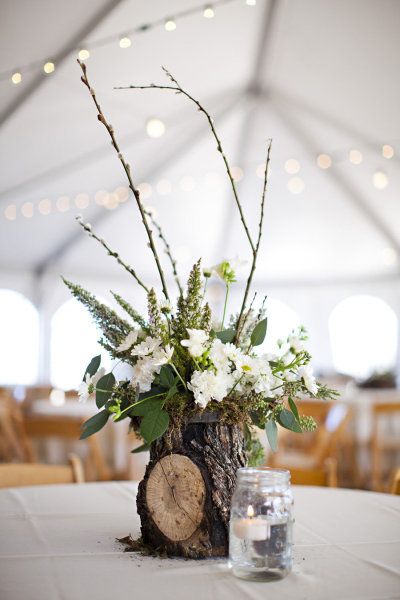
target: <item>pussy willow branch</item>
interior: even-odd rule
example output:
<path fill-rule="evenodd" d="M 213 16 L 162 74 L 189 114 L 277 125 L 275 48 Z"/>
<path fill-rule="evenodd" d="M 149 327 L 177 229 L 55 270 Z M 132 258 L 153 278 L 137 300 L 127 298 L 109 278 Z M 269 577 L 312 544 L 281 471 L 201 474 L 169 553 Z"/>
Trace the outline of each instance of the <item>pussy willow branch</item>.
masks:
<path fill-rule="evenodd" d="M 177 264 L 172 254 L 170 246 L 165 236 L 159 223 L 155 219 L 151 213 L 151 212 L 145 209 L 145 214 L 150 220 L 153 225 L 157 230 L 159 236 L 163 243 L 165 248 L 165 252 L 169 258 L 172 268 L 173 274 L 179 290 L 180 296 L 184 292 L 180 282 L 179 277 L 177 270 Z"/>
<path fill-rule="evenodd" d="M 164 72 L 174 85 L 170 86 L 166 85 L 159 85 L 153 84 L 140 86 L 136 85 L 117 87 L 114 89 L 150 89 L 171 90 L 184 95 L 197 106 L 199 111 L 203 113 L 207 119 L 213 135 L 217 144 L 217 151 L 221 154 L 233 192 L 236 203 L 244 229 L 253 253 L 255 252 L 255 247 L 247 225 L 239 198 L 234 180 L 232 176 L 227 158 L 222 147 L 221 141 L 214 126 L 213 119 L 201 103 L 185 90 L 180 85 L 168 70 L 163 67 Z"/>
<path fill-rule="evenodd" d="M 247 309 L 246 313 L 243 318 L 238 321 L 237 326 L 237 340 L 239 340 L 241 335 L 244 330 L 247 320 L 250 315 L 253 305 L 257 296 L 257 292 L 255 292 L 252 300 L 248 309 Z"/>
<path fill-rule="evenodd" d="M 267 152 L 267 156 L 264 177 L 263 190 L 261 202 L 260 217 L 257 242 L 253 254 L 253 258 L 249 276 L 247 282 L 246 286 L 243 300 L 241 308 L 238 319 L 238 324 L 245 310 L 246 306 L 247 299 L 251 285 L 254 273 L 256 266 L 259 249 L 262 235 L 263 224 L 264 218 L 264 212 L 265 202 L 268 180 L 268 176 L 270 157 L 271 148 L 272 144 L 271 138 L 268 143 Z M 237 334 L 236 339 L 237 341 Z"/>
<path fill-rule="evenodd" d="M 110 123 L 108 123 L 103 113 L 100 105 L 96 97 L 95 91 L 91 87 L 88 79 L 86 66 L 82 61 L 78 60 L 80 66 L 83 74 L 81 80 L 88 89 L 91 95 L 98 112 L 98 119 L 105 127 L 110 137 L 113 146 L 123 167 L 128 180 L 129 186 L 133 193 L 149 240 L 149 245 L 154 257 L 161 282 L 164 295 L 166 299 L 169 299 L 168 293 L 163 272 L 154 242 L 151 230 L 146 219 L 144 208 L 140 199 L 140 194 L 138 190 L 134 185 L 132 178 L 129 164 L 125 161 L 115 137 L 113 128 Z"/>
<path fill-rule="evenodd" d="M 114 257 L 119 264 L 128 272 L 147 293 L 149 292 L 149 288 L 142 282 L 132 267 L 124 262 L 120 257 L 118 253 L 112 250 L 104 240 L 96 235 L 89 224 L 85 224 L 81 218 L 77 217 L 76 219 L 79 224 L 88 234 L 99 242 L 107 251 L 110 256 Z"/>

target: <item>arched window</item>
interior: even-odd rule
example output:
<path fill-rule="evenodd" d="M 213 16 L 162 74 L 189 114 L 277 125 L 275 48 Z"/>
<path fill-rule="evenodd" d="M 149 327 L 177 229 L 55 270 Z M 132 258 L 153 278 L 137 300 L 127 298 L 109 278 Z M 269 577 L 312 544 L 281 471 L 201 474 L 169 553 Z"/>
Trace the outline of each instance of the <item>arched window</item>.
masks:
<path fill-rule="evenodd" d="M 38 373 L 39 333 L 39 322 L 37 309 L 30 301 L 21 294 L 11 290 L 1 289 L 0 294 L 0 384 L 7 385 L 17 384 L 24 385 L 29 385 L 36 382 Z"/>
<path fill-rule="evenodd" d="M 276 352 L 278 347 L 276 342 L 280 339 L 286 339 L 293 329 L 298 328 L 300 324 L 300 319 L 296 312 L 285 303 L 277 299 L 268 297 L 266 303 L 266 315 L 268 318 L 268 323 L 266 339 L 261 348 L 261 351 L 266 352 Z"/>
<path fill-rule="evenodd" d="M 340 302 L 332 311 L 329 322 L 331 345 L 334 365 L 338 372 L 345 373 L 358 378 L 365 378 L 375 372 L 391 370 L 395 365 L 397 349 L 398 320 L 393 310 L 386 302 L 379 298 L 367 295 L 356 295 L 348 298 Z"/>
<path fill-rule="evenodd" d="M 82 379 L 85 368 L 93 356 L 101 353 L 103 366 L 109 364 L 108 355 L 97 342 L 102 335 L 96 328 L 88 311 L 76 300 L 72 298 L 60 306 L 54 314 L 51 323 L 51 382 L 55 387 L 63 389 L 76 389 Z"/>

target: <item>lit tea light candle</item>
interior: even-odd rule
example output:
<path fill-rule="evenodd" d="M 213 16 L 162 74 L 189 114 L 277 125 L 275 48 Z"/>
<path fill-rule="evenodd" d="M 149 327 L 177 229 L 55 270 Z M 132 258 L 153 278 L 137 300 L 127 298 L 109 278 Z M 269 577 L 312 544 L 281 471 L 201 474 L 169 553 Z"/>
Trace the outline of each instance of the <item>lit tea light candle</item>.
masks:
<path fill-rule="evenodd" d="M 254 518 L 254 509 L 250 504 L 247 511 L 248 518 L 240 519 L 236 520 L 233 525 L 233 529 L 236 536 L 241 539 L 245 539 L 255 541 L 263 541 L 269 538 L 269 524 L 264 518 Z"/>

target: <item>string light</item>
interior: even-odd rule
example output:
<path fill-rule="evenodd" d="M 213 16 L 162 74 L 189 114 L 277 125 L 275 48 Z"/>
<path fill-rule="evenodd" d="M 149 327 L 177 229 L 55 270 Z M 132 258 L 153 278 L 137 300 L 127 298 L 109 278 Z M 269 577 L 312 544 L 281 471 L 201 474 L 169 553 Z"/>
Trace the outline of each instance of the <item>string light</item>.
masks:
<path fill-rule="evenodd" d="M 215 13 L 212 7 L 213 6 L 206 6 L 204 10 L 203 15 L 205 18 L 210 19 L 214 17 L 215 15 Z"/>
<path fill-rule="evenodd" d="M 262 163 L 258 165 L 256 169 L 256 174 L 260 179 L 264 179 L 265 173 L 266 163 Z"/>
<path fill-rule="evenodd" d="M 382 148 L 382 156 L 385 158 L 389 159 L 393 158 L 394 154 L 394 150 L 392 146 L 385 144 Z"/>
<path fill-rule="evenodd" d="M 161 195 L 166 195 L 170 194 L 172 190 L 172 186 L 170 181 L 166 179 L 162 179 L 157 183 L 156 188 L 157 192 Z"/>
<path fill-rule="evenodd" d="M 305 188 L 305 184 L 303 180 L 300 177 L 296 176 L 297 177 L 292 177 L 288 182 L 287 186 L 290 192 L 296 194 L 301 193 Z"/>
<path fill-rule="evenodd" d="M 42 199 L 38 204 L 38 212 L 43 215 L 47 215 L 50 214 L 51 210 L 51 201 L 48 199 Z"/>
<path fill-rule="evenodd" d="M 90 56 L 90 53 L 88 49 L 84 48 L 83 48 L 79 50 L 78 55 L 79 60 L 83 61 L 87 60 Z"/>
<path fill-rule="evenodd" d="M 378 170 L 373 175 L 373 184 L 376 189 L 381 190 L 385 189 L 387 187 L 388 183 L 388 179 L 386 174 L 382 171 Z"/>
<path fill-rule="evenodd" d="M 300 166 L 299 162 L 295 159 L 287 159 L 285 163 L 284 168 L 287 173 L 292 175 L 298 173 L 300 170 Z"/>
<path fill-rule="evenodd" d="M 106 201 L 104 205 L 106 209 L 111 210 L 113 210 L 117 208 L 119 204 L 119 198 L 117 194 L 115 193 L 109 193 L 107 197 Z"/>
<path fill-rule="evenodd" d="M 243 177 L 244 174 L 242 169 L 240 167 L 236 166 L 235 166 L 231 168 L 231 174 L 234 181 L 236 182 L 240 181 Z"/>
<path fill-rule="evenodd" d="M 22 76 L 20 72 L 18 71 L 12 74 L 11 80 L 13 84 L 18 85 L 22 80 Z"/>
<path fill-rule="evenodd" d="M 55 64 L 52 62 L 46 62 L 43 67 L 43 70 L 46 74 L 50 74 L 54 72 L 55 68 Z"/>
<path fill-rule="evenodd" d="M 249 6 L 255 6 L 256 4 L 256 0 L 246 0 L 246 4 Z"/>
<path fill-rule="evenodd" d="M 21 208 L 21 214 L 26 218 L 32 218 L 34 211 L 34 206 L 32 202 L 27 202 L 23 204 Z"/>
<path fill-rule="evenodd" d="M 120 38 L 119 42 L 119 46 L 124 49 L 129 48 L 132 44 L 131 39 L 128 37 L 124 36 Z"/>
<path fill-rule="evenodd" d="M 126 202 L 128 200 L 129 196 L 129 189 L 124 186 L 120 186 L 116 188 L 114 192 L 117 196 L 120 203 Z"/>
<path fill-rule="evenodd" d="M 62 196 L 58 198 L 56 202 L 56 206 L 59 212 L 65 212 L 69 210 L 70 206 L 70 200 L 68 196 Z"/>
<path fill-rule="evenodd" d="M 81 209 L 87 208 L 90 202 L 90 199 L 88 195 L 89 194 L 81 193 L 76 196 L 74 200 L 77 207 Z"/>
<path fill-rule="evenodd" d="M 328 169 L 332 165 L 332 161 L 331 157 L 327 154 L 319 154 L 317 158 L 317 165 L 322 169 Z"/>
<path fill-rule="evenodd" d="M 141 199 L 146 199 L 150 197 L 152 194 L 152 187 L 149 183 L 145 182 L 143 182 L 138 185 L 138 189 L 140 194 Z"/>
<path fill-rule="evenodd" d="M 352 164 L 357 165 L 361 163 L 363 159 L 362 153 L 359 150 L 353 149 L 349 151 L 349 160 Z"/>
<path fill-rule="evenodd" d="M 102 206 L 106 203 L 108 195 L 108 192 L 105 190 L 98 190 L 95 194 L 95 201 L 98 205 Z"/>
<path fill-rule="evenodd" d="M 5 218 L 11 221 L 15 220 L 16 218 L 16 206 L 15 204 L 11 204 L 7 206 L 4 211 Z"/>
<path fill-rule="evenodd" d="M 158 138 L 162 136 L 165 132 L 165 126 L 164 122 L 157 118 L 152 118 L 147 121 L 146 125 L 146 129 L 148 136 L 154 138 Z"/>
<path fill-rule="evenodd" d="M 165 22 L 165 30 L 169 32 L 174 31 L 176 28 L 176 24 L 174 20 L 172 19 L 167 19 Z"/>

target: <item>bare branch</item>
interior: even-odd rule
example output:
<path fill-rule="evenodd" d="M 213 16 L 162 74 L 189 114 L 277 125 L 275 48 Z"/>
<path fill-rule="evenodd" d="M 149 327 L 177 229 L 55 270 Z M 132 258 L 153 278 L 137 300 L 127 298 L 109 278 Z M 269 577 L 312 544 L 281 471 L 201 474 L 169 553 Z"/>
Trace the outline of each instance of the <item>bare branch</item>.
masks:
<path fill-rule="evenodd" d="M 238 319 L 238 324 L 245 310 L 246 306 L 247 299 L 250 289 L 257 261 L 258 253 L 261 241 L 264 217 L 264 212 L 265 202 L 268 180 L 268 176 L 270 157 L 271 148 L 272 144 L 271 138 L 268 142 L 266 164 L 265 168 L 263 190 L 261 202 L 260 217 L 258 232 L 258 236 L 256 245 L 254 253 L 250 273 L 247 282 L 246 286 L 243 300 L 241 308 Z"/>
<path fill-rule="evenodd" d="M 244 215 L 242 207 L 228 161 L 222 146 L 221 141 L 217 133 L 211 116 L 198 100 L 181 87 L 177 80 L 173 77 L 169 71 L 163 67 L 164 72 L 174 85 L 159 85 L 153 84 L 140 86 L 136 85 L 116 87 L 113 89 L 148 89 L 171 90 L 178 94 L 183 94 L 197 106 L 198 110 L 204 114 L 208 121 L 212 133 L 217 145 L 217 151 L 221 154 L 232 189 L 235 200 L 245 232 L 254 255 L 256 249 L 250 234 Z"/>
<path fill-rule="evenodd" d="M 149 246 L 153 254 L 159 274 L 165 299 L 169 299 L 168 293 L 163 272 L 155 246 L 151 230 L 146 219 L 143 206 L 140 198 L 140 194 L 138 190 L 134 185 L 131 174 L 130 165 L 125 161 L 115 137 L 113 128 L 110 123 L 108 123 L 102 111 L 94 90 L 90 85 L 87 76 L 87 71 L 86 66 L 82 61 L 78 60 L 80 66 L 83 74 L 81 78 L 84 85 L 88 88 L 98 112 L 98 119 L 105 127 L 110 136 L 112 144 L 123 167 L 128 180 L 129 186 L 133 193 L 149 240 Z"/>
<path fill-rule="evenodd" d="M 108 245 L 104 239 L 99 237 L 94 233 L 90 224 L 85 224 L 80 216 L 75 218 L 79 224 L 88 234 L 99 242 L 107 251 L 110 256 L 114 257 L 119 264 L 131 275 L 132 275 L 139 285 L 148 293 L 149 289 L 140 279 L 132 267 L 126 263 L 120 258 L 119 254 L 111 249 Z"/>
<path fill-rule="evenodd" d="M 173 274 L 179 290 L 180 296 L 184 292 L 180 282 L 179 277 L 177 270 L 177 265 L 176 261 L 172 255 L 171 248 L 165 236 L 159 223 L 157 222 L 152 214 L 149 210 L 145 209 L 145 214 L 150 220 L 154 227 L 157 229 L 159 237 L 162 241 L 164 245 L 165 249 L 165 253 L 166 253 L 170 261 L 172 268 Z"/>

